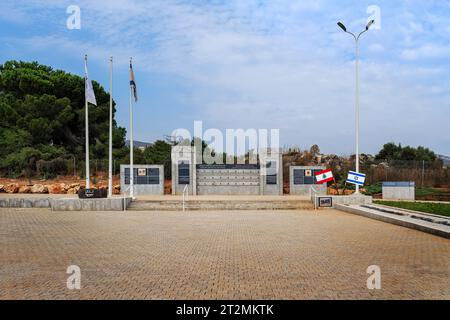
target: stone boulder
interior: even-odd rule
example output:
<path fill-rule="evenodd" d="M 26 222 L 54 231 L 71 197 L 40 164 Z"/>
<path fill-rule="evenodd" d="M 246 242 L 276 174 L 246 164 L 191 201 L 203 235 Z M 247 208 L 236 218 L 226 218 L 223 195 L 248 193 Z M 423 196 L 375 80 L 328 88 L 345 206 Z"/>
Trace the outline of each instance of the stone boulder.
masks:
<path fill-rule="evenodd" d="M 61 193 L 65 194 L 70 188 L 70 186 L 64 183 L 60 183 L 61 191 Z"/>
<path fill-rule="evenodd" d="M 61 184 L 51 184 L 53 185 L 48 185 L 48 192 L 51 194 L 61 194 L 63 193 L 63 189 L 61 188 Z"/>
<path fill-rule="evenodd" d="M 8 193 L 18 193 L 19 189 L 19 184 L 15 183 L 13 183 L 6 185 L 5 190 Z"/>
<path fill-rule="evenodd" d="M 45 186 L 41 184 L 36 184 L 31 187 L 31 193 L 36 194 L 41 194 L 48 193 L 48 188 Z"/>
<path fill-rule="evenodd" d="M 77 186 L 70 188 L 67 190 L 67 194 L 78 194 L 79 190 L 80 190 L 80 186 Z"/>
<path fill-rule="evenodd" d="M 338 190 L 334 188 L 328 187 L 327 194 L 330 195 L 338 195 L 339 193 L 339 191 Z"/>
<path fill-rule="evenodd" d="M 23 186 L 19 187 L 18 193 L 31 193 L 31 187 L 29 186 Z"/>

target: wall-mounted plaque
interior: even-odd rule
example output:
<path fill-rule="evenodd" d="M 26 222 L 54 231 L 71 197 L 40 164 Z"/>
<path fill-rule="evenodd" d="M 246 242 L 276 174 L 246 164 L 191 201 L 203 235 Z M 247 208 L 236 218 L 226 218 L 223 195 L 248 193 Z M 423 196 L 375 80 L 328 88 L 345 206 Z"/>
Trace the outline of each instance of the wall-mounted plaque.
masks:
<path fill-rule="evenodd" d="M 323 171 L 320 169 L 294 169 L 293 172 L 293 184 L 296 185 L 311 185 L 316 184 L 315 174 L 320 171 Z"/>
<path fill-rule="evenodd" d="M 277 183 L 277 171 L 276 162 L 274 161 L 268 161 L 266 164 L 266 184 L 269 185 L 276 185 Z"/>
<path fill-rule="evenodd" d="M 178 165 L 178 184 L 183 185 L 190 184 L 190 167 L 189 162 L 185 161 L 180 161 Z"/>
<path fill-rule="evenodd" d="M 332 198 L 333 197 L 319 197 L 318 200 L 318 207 L 330 208 L 333 207 Z"/>
<path fill-rule="evenodd" d="M 134 184 L 136 185 L 140 185 L 159 184 L 160 182 L 159 172 L 159 168 L 133 168 L 134 174 Z M 130 183 L 130 170 L 129 168 L 125 168 L 124 172 L 125 176 L 124 183 L 127 185 L 131 184 Z"/>

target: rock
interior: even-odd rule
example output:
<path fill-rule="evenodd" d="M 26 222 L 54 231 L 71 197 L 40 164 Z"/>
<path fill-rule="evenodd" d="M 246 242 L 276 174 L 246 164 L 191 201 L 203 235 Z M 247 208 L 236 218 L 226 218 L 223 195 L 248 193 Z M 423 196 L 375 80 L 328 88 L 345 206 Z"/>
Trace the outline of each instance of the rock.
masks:
<path fill-rule="evenodd" d="M 67 194 L 78 194 L 79 190 L 80 190 L 80 186 L 76 186 L 72 188 L 70 188 L 67 190 Z"/>
<path fill-rule="evenodd" d="M 4 190 L 5 186 L 0 184 L 0 193 L 3 192 L 5 192 L 5 188 Z"/>
<path fill-rule="evenodd" d="M 12 184 L 8 184 L 5 188 L 5 191 L 8 193 L 18 193 L 19 189 L 19 184 L 15 183 L 10 183 Z"/>
<path fill-rule="evenodd" d="M 41 184 L 36 184 L 32 186 L 30 192 L 36 194 L 41 194 L 48 193 L 48 188 L 45 186 Z"/>
<path fill-rule="evenodd" d="M 19 187 L 18 193 L 31 193 L 31 187 L 27 186 L 23 186 Z"/>
<path fill-rule="evenodd" d="M 70 189 L 69 185 L 66 185 L 65 183 L 60 183 L 61 191 L 62 194 L 68 193 L 66 192 Z"/>
<path fill-rule="evenodd" d="M 352 190 L 345 190 L 344 194 L 346 195 L 350 195 L 354 193 L 356 191 Z"/>
<path fill-rule="evenodd" d="M 327 194 L 330 195 L 337 195 L 339 194 L 337 189 L 333 188 L 330 188 L 329 186 Z"/>
<path fill-rule="evenodd" d="M 79 188 L 80 187 L 80 183 L 73 183 L 69 185 L 69 189 L 70 189 L 78 187 Z"/>
<path fill-rule="evenodd" d="M 118 195 L 116 194 L 120 194 L 120 185 L 117 185 L 113 186 L 113 192 L 111 193 Z"/>
<path fill-rule="evenodd" d="M 63 193 L 63 189 L 62 189 L 60 184 L 53 184 L 48 186 L 48 192 L 51 194 L 61 194 Z"/>

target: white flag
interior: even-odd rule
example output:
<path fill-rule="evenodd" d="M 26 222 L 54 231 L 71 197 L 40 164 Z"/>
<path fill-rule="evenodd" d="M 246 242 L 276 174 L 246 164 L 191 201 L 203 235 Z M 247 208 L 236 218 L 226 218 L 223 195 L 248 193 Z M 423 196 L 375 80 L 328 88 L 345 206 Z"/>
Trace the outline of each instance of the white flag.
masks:
<path fill-rule="evenodd" d="M 91 80 L 89 79 L 87 67 L 87 59 L 85 59 L 85 98 L 87 102 L 92 104 L 96 106 L 97 105 L 95 96 Z"/>

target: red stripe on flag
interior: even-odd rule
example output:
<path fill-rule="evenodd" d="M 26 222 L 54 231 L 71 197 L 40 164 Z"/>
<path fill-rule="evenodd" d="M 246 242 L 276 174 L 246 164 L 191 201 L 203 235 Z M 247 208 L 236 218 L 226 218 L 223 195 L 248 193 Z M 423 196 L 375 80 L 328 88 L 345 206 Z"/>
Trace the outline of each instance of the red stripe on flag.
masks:
<path fill-rule="evenodd" d="M 321 175 L 325 173 L 331 172 L 333 170 L 331 169 L 327 169 L 316 173 L 315 176 Z"/>

